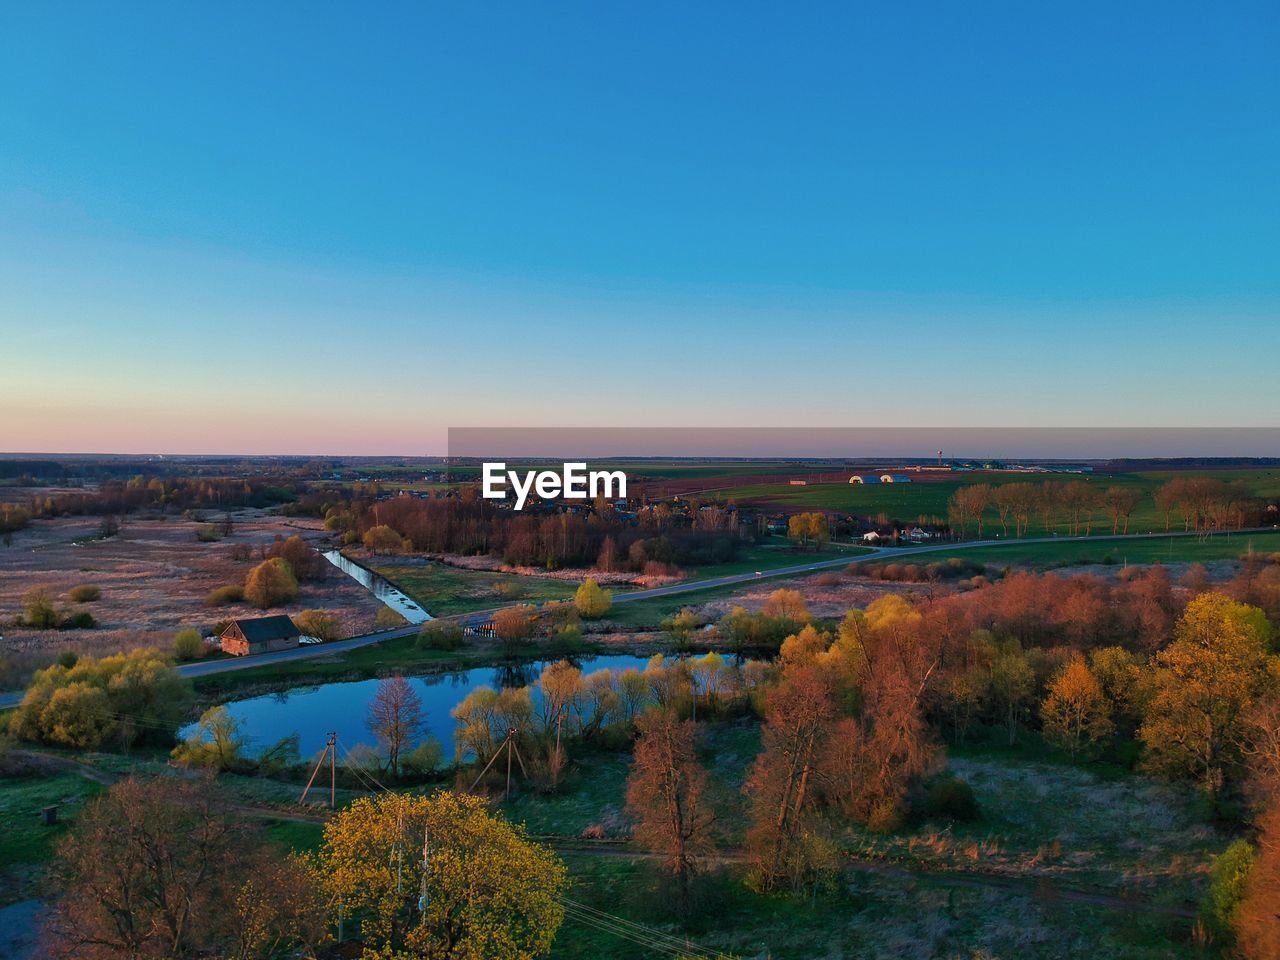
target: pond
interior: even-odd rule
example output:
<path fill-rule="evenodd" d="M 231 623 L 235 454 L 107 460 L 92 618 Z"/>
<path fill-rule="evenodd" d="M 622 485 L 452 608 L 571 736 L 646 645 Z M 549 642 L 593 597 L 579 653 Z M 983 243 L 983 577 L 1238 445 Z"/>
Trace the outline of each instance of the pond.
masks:
<path fill-rule="evenodd" d="M 362 681 L 336 682 L 226 703 L 226 708 L 242 725 L 243 732 L 253 740 L 250 749 L 264 747 L 296 732 L 300 735 L 300 753 L 305 760 L 324 749 L 327 732 L 336 731 L 340 745 L 349 750 L 358 745 L 375 746 L 375 740 L 366 725 L 368 706 L 380 681 L 372 679 Z M 407 678 L 421 698 L 426 721 L 425 730 L 442 742 L 445 758 L 453 757 L 453 732 L 455 724 L 450 712 L 473 690 L 483 685 L 498 689 L 533 684 L 550 660 L 476 668 L 470 670 Z M 631 667 L 643 669 L 649 659 L 631 656 L 600 656 L 575 659 L 584 674 L 602 669 L 621 670 Z M 181 730 L 182 737 L 193 731 L 194 724 Z"/>

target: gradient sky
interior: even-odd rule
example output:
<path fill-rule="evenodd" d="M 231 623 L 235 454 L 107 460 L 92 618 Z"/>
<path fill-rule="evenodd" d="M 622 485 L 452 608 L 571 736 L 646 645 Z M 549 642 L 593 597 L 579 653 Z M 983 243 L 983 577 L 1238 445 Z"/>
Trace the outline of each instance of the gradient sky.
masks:
<path fill-rule="evenodd" d="M 1280 391 L 1280 10 L 1274 3 L 870 4 L 4 4 L 0 19 L 0 451 L 441 453 L 449 425 L 986 426 L 1277 426 Z"/>

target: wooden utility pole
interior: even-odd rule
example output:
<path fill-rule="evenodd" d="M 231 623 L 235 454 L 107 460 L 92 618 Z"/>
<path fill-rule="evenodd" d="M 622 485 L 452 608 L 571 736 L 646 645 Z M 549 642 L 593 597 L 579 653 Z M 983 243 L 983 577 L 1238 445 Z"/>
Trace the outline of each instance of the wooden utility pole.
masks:
<path fill-rule="evenodd" d="M 327 757 L 330 761 L 331 773 L 331 787 L 330 806 L 332 810 L 335 806 L 336 794 L 336 732 L 329 732 L 327 736 L 326 747 L 319 757 L 306 786 L 301 795 L 300 802 L 304 803 L 320 769 Z"/>

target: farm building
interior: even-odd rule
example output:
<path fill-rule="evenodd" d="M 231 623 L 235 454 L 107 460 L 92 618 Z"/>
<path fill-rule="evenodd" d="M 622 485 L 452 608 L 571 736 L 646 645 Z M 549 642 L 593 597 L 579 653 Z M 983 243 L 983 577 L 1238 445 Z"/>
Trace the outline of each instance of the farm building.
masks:
<path fill-rule="evenodd" d="M 789 485 L 794 486 L 803 486 L 807 485 L 807 480 L 801 479 L 792 479 L 789 481 Z"/>
<path fill-rule="evenodd" d="M 851 476 L 848 482 L 851 484 L 877 484 L 881 482 L 881 477 L 874 475 L 855 475 Z"/>
<path fill-rule="evenodd" d="M 879 478 L 882 483 L 910 483 L 912 482 L 910 477 L 903 474 L 885 474 Z"/>
<path fill-rule="evenodd" d="M 230 655 L 241 656 L 289 649 L 299 646 L 300 631 L 286 614 L 266 617 L 233 620 L 220 634 L 221 649 Z"/>

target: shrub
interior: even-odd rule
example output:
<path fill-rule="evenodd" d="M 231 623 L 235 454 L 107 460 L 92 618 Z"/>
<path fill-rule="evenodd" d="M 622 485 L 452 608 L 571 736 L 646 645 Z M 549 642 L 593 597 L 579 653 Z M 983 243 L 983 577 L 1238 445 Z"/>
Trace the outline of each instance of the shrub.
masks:
<path fill-rule="evenodd" d="M 1230 938 L 1232 932 L 1234 916 L 1244 896 L 1250 873 L 1256 860 L 1255 849 L 1246 840 L 1237 840 L 1215 859 L 1212 867 L 1209 887 L 1201 906 L 1201 916 L 1210 933 L 1218 937 Z"/>
<path fill-rule="evenodd" d="M 264 561 L 251 570 L 246 579 L 243 596 L 245 600 L 261 609 L 265 609 L 283 604 L 295 599 L 298 593 L 298 584 L 292 569 L 286 560 L 277 557 Z"/>
<path fill-rule="evenodd" d="M 466 643 L 463 628 L 455 622 L 433 620 L 424 624 L 415 642 L 416 647 L 421 650 L 436 650 L 449 651 L 461 648 Z"/>
<path fill-rule="evenodd" d="M 493 620 L 495 632 L 499 638 L 505 641 L 513 641 L 525 639 L 530 636 L 533 631 L 534 609 L 527 605 L 521 605 L 500 610 L 495 614 Z"/>
<path fill-rule="evenodd" d="M 213 589 L 206 597 L 205 603 L 209 606 L 215 606 L 241 602 L 244 598 L 244 588 L 237 584 L 229 584 Z"/>
<path fill-rule="evenodd" d="M 980 813 L 974 792 L 967 782 L 957 777 L 947 777 L 935 781 L 929 786 L 926 801 L 926 809 L 929 816 L 959 821 L 971 821 L 979 819 Z"/>
<path fill-rule="evenodd" d="M 194 531 L 196 540 L 203 543 L 218 542 L 221 538 L 221 532 L 217 525 L 210 523 L 205 523 L 197 526 Z"/>
<path fill-rule="evenodd" d="M 57 626 L 58 615 L 53 605 L 50 592 L 47 587 L 33 587 L 23 595 L 24 612 L 23 621 L 25 625 L 37 629 L 52 629 Z"/>
<path fill-rule="evenodd" d="M 331 641 L 339 638 L 341 631 L 340 625 L 336 616 L 328 611 L 320 609 L 307 609 L 291 617 L 294 623 L 303 635 L 313 637 L 323 641 Z"/>
<path fill-rule="evenodd" d="M 88 611 L 80 610 L 65 614 L 61 618 L 58 624 L 60 629 L 91 629 L 96 626 L 96 620 Z"/>
<path fill-rule="evenodd" d="M 175 658 L 179 660 L 196 660 L 205 654 L 206 646 L 205 642 L 199 631 L 191 628 L 180 630 L 175 636 L 173 646 Z"/>
<path fill-rule="evenodd" d="M 71 589 L 68 594 L 69 599 L 73 602 L 80 603 L 95 602 L 101 598 L 101 589 L 97 585 L 87 584 L 82 584 Z"/>
<path fill-rule="evenodd" d="M 903 827 L 903 818 L 900 806 L 894 799 L 886 797 L 878 800 L 871 807 L 866 826 L 872 832 L 885 834 L 895 832 Z"/>
<path fill-rule="evenodd" d="M 117 734 L 126 746 L 138 738 L 160 743 L 170 739 L 184 717 L 191 701 L 191 684 L 176 673 L 157 650 L 136 649 L 126 654 L 119 654 L 100 659 L 84 655 L 71 668 L 58 664 L 38 672 L 10 720 L 9 730 L 20 739 L 88 748 L 98 747 L 106 738 Z"/>
<path fill-rule="evenodd" d="M 382 605 L 375 616 L 374 625 L 376 629 L 383 630 L 394 629 L 404 625 L 407 622 L 403 616 L 388 606 Z"/>
<path fill-rule="evenodd" d="M 588 578 L 578 587 L 574 597 L 574 604 L 578 613 L 585 619 L 597 619 L 608 613 L 612 603 L 612 596 L 610 592 L 603 590 L 593 578 Z"/>
<path fill-rule="evenodd" d="M 443 750 L 442 745 L 438 739 L 429 736 L 420 744 L 405 756 L 402 762 L 406 771 L 417 775 L 428 774 L 436 770 L 439 766 L 443 756 Z"/>

